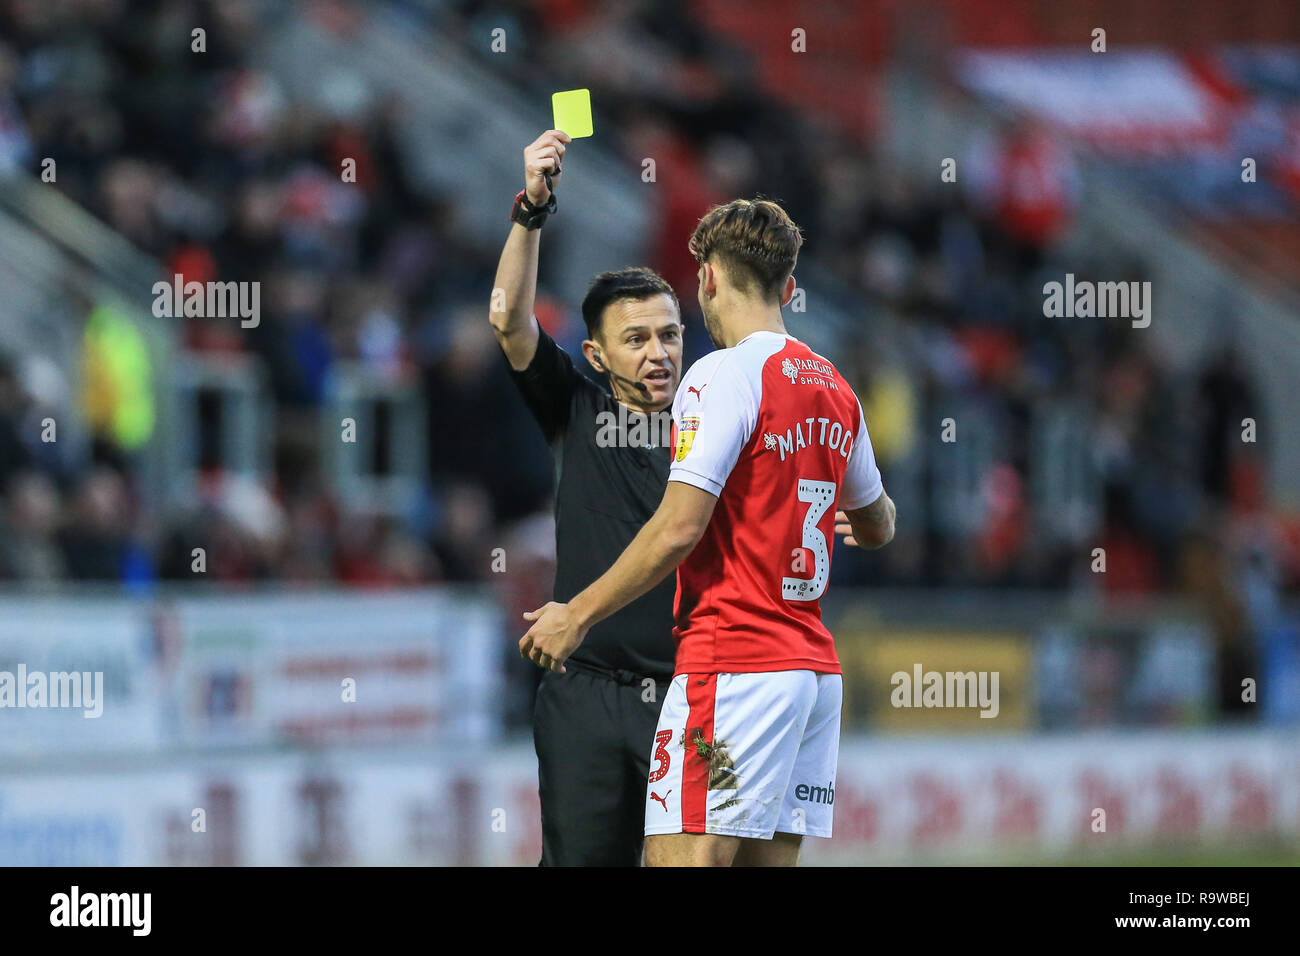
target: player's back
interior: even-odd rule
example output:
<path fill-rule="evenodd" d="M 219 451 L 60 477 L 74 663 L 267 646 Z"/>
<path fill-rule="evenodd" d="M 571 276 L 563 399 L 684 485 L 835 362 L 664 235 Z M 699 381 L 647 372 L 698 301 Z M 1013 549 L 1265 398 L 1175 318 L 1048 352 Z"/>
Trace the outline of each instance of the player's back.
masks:
<path fill-rule="evenodd" d="M 835 507 L 854 509 L 870 504 L 883 490 L 858 400 L 846 381 L 831 364 L 791 336 L 765 331 L 752 334 L 732 348 L 719 350 L 698 361 L 684 378 L 674 404 L 675 454 L 669 480 L 685 481 L 719 496 L 712 520 L 692 554 L 679 566 L 675 632 L 678 642 L 676 673 L 728 673 L 806 669 L 829 674 L 840 670 L 831 635 L 821 622 L 819 601 L 829 581 Z"/>

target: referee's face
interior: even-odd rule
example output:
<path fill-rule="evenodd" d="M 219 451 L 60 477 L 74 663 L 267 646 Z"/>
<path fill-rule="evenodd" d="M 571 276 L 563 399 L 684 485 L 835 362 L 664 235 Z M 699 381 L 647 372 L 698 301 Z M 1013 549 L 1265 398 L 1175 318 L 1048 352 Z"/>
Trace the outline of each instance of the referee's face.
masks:
<path fill-rule="evenodd" d="M 666 293 L 643 299 L 621 299 L 610 303 L 604 310 L 597 345 L 607 369 L 616 374 L 609 377 L 617 400 L 634 408 L 647 411 L 658 411 L 671 406 L 680 378 L 682 355 L 682 329 L 680 316 L 673 300 Z M 648 390 L 648 394 L 635 387 L 631 382 L 640 382 Z"/>

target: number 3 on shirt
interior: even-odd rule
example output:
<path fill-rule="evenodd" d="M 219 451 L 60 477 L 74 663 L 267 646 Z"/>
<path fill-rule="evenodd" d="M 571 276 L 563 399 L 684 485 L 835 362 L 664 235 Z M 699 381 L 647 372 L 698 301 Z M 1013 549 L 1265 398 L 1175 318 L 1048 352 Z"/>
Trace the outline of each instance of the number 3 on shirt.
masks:
<path fill-rule="evenodd" d="M 810 479 L 798 479 L 797 499 L 809 505 L 802 525 L 802 547 L 811 552 L 814 559 L 813 575 L 811 579 L 782 577 L 782 597 L 790 601 L 816 601 L 825 591 L 828 583 L 830 556 L 827 540 L 817 525 L 821 518 L 836 501 L 836 486 L 834 482 L 819 481 Z"/>

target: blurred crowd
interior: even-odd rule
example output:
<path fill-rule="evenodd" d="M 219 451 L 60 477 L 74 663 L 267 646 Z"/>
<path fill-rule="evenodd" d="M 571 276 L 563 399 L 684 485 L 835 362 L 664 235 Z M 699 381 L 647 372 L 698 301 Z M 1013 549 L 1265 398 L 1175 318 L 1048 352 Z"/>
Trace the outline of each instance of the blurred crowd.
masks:
<path fill-rule="evenodd" d="M 195 539 L 208 542 L 208 580 L 291 584 L 330 581 L 373 586 L 491 579 L 491 549 L 511 546 L 538 574 L 519 602 L 545 593 L 551 463 L 491 337 L 485 314 L 499 247 L 470 241 L 457 224 L 462 202 L 499 202 L 505 219 L 512 185 L 494 197 L 435 195 L 415 186 L 398 144 L 403 105 L 385 100 L 356 120 L 320 115 L 291 100 L 269 72 L 250 61 L 261 4 L 12 0 L 0 6 L 0 165 L 37 169 L 40 157 L 58 157 L 57 188 L 184 279 L 262 282 L 261 324 L 182 319 L 185 348 L 221 361 L 262 360 L 274 400 L 273 477 L 264 485 L 207 473 L 197 502 L 163 515 L 140 498 L 132 450 L 105 428 L 76 460 L 53 459 L 34 436 L 20 355 L 0 366 L 0 480 L 3 484 L 0 574 L 13 580 L 189 580 Z M 840 579 L 894 585 L 1050 587 L 1088 586 L 1092 547 L 1106 548 L 1105 590 L 1144 593 L 1185 591 L 1206 598 L 1229 631 L 1300 580 L 1295 547 L 1270 518 L 1262 454 L 1241 439 L 1241 419 L 1259 414 L 1258 398 L 1228 332 L 1215 358 L 1193 373 L 1175 372 L 1124 322 L 1044 319 L 1041 284 L 1064 275 L 1141 282 L 1144 263 L 1063 255 L 1079 196 L 1073 156 L 1041 128 L 1011 119 L 960 160 L 970 172 L 957 188 L 894 166 L 862 134 L 763 94 L 752 55 L 712 34 L 683 4 L 543 2 L 397 5 L 429 28 L 464 36 L 466 49 L 491 56 L 477 38 L 492 24 L 527 38 L 502 68 L 531 96 L 576 85 L 601 89 L 597 119 L 634 176 L 647 156 L 657 160 L 656 223 L 647 262 L 672 282 L 688 314 L 688 362 L 709 348 L 695 312 L 695 265 L 684 240 L 710 204 L 754 193 L 779 198 L 806 232 L 805 255 L 845 288 L 862 327 L 838 330 L 834 360 L 860 389 L 887 482 L 892 471 L 915 481 L 913 515 L 900 508 L 899 539 L 879 554 L 836 556 Z M 334 368 L 359 362 L 380 380 L 421 385 L 428 412 L 429 490 L 423 506 L 395 516 L 346 505 L 330 490 L 318 417 Z M 1100 489 L 1101 512 L 1068 533 L 1045 534 L 1031 496 L 1035 411 L 1054 403 L 1083 411 Z M 949 485 L 937 429 L 947 408 L 976 409 L 993 430 L 993 458 L 978 482 L 969 520 L 946 523 L 934 502 Z M 582 338 L 577 306 L 541 291 L 537 314 L 566 347 Z M 322 1 L 301 9 L 340 30 L 368 15 L 365 7 Z M 194 27 L 205 29 L 205 55 L 190 52 Z M 342 159 L 356 159 L 356 183 L 341 181 Z M 87 321 L 96 303 L 84 302 L 68 321 Z"/>
<path fill-rule="evenodd" d="M 272 76 L 248 62 L 263 5 L 248 3 L 86 3 L 8 3 L 0 7 L 0 167 L 36 170 L 42 157 L 57 158 L 56 187 L 164 265 L 161 278 L 261 282 L 261 314 L 256 327 L 207 319 L 178 319 L 185 349 L 220 363 L 261 359 L 274 401 L 273 477 L 263 485 L 220 473 L 220 456 L 198 437 L 203 475 L 198 502 L 165 514 L 142 498 L 134 466 L 139 452 L 110 414 L 96 420 L 93 394 L 85 402 L 95 433 L 85 449 L 41 443 L 39 403 L 25 386 L 24 356 L 11 355 L 0 369 L 0 466 L 5 534 L 0 575 L 18 580 L 119 580 L 194 579 L 192 546 L 206 545 L 206 580 L 226 583 L 339 581 L 368 587 L 484 578 L 489 570 L 485 553 L 506 527 L 545 509 L 550 471 L 540 439 L 534 442 L 483 318 L 497 251 L 467 244 L 457 229 L 454 200 L 413 190 L 394 143 L 399 104 L 387 102 L 356 123 L 313 114 L 288 100 Z M 373 378 L 422 385 L 428 406 L 431 495 L 414 513 L 394 516 L 348 506 L 333 494 L 322 464 L 318 418 L 331 370 L 344 362 L 361 363 Z M 96 380 L 96 363 L 111 364 L 116 354 L 94 347 L 93 331 L 104 325 L 115 342 L 134 333 L 82 289 L 71 289 L 68 322 L 87 337 L 79 373 Z M 325 19 L 362 13 L 322 4 L 315 13 Z M 343 158 L 355 160 L 355 183 L 341 181 Z M 194 28 L 205 31 L 202 56 L 192 51 Z M 521 448 L 538 464 L 530 469 L 515 459 Z"/>

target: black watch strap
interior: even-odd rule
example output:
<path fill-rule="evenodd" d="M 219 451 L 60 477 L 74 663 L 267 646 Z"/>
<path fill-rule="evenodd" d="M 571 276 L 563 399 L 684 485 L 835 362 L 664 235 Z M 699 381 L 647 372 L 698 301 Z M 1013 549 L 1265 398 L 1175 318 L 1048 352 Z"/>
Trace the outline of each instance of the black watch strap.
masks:
<path fill-rule="evenodd" d="M 519 223 L 529 230 L 539 229 L 550 215 L 556 212 L 557 206 L 555 195 L 553 191 L 545 204 L 538 206 L 533 204 L 527 199 L 526 190 L 521 190 L 516 196 L 510 217 L 512 221 Z"/>

